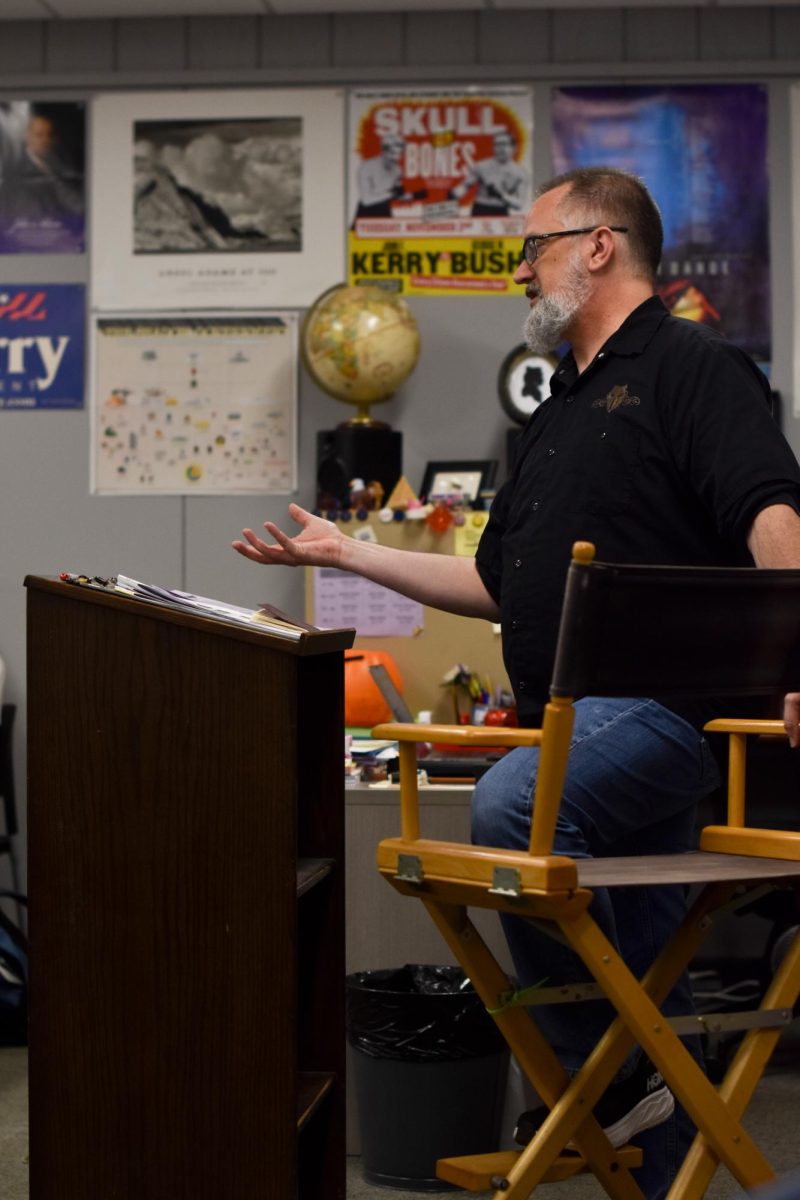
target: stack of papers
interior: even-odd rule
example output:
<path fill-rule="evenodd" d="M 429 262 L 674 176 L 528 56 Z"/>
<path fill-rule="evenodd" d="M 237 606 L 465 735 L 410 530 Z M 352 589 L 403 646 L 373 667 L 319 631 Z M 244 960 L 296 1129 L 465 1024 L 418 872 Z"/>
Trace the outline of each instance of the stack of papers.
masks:
<path fill-rule="evenodd" d="M 114 590 L 137 598 L 171 606 L 184 611 L 195 612 L 227 621 L 262 629 L 293 641 L 299 640 L 305 632 L 313 631 L 314 627 L 296 623 L 284 614 L 268 605 L 262 605 L 258 610 L 254 610 L 186 592 L 144 583 L 123 575 L 116 575 L 114 582 Z"/>

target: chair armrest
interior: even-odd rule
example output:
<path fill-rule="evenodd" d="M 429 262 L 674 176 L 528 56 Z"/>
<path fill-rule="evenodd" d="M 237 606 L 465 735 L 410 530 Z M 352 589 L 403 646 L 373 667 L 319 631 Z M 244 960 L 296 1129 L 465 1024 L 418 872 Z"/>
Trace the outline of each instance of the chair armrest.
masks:
<path fill-rule="evenodd" d="M 704 727 L 704 731 L 711 732 L 772 735 L 785 735 L 785 730 L 782 719 L 751 719 L 721 718 L 708 721 Z"/>
<path fill-rule="evenodd" d="M 418 765 L 414 743 L 436 740 L 453 745 L 480 746 L 535 746 L 541 742 L 541 730 L 513 727 L 440 725 L 408 723 L 382 723 L 371 730 L 373 738 L 398 741 L 399 745 L 401 831 L 403 839 L 414 840 L 420 837 L 418 780 L 417 775 Z"/>
<path fill-rule="evenodd" d="M 422 742 L 435 741 L 455 745 L 478 746 L 535 746 L 541 743 L 541 729 L 494 726 L 468 726 L 441 724 L 384 723 L 372 728 L 371 737 L 383 740 L 395 740 L 399 742 Z"/>
<path fill-rule="evenodd" d="M 780 719 L 757 719 L 719 718 L 707 722 L 704 727 L 705 732 L 728 734 L 728 778 L 727 801 L 727 829 L 745 829 L 746 739 L 752 735 L 771 737 L 785 734 L 783 723 Z"/>

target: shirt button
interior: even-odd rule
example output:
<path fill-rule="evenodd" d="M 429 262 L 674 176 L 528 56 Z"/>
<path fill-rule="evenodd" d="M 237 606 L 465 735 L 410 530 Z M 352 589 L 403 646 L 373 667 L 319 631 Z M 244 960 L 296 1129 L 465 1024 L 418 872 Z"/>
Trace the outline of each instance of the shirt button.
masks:
<path fill-rule="evenodd" d="M 537 499 L 531 503 L 531 508 L 533 511 L 537 511 L 540 507 L 540 503 Z"/>
<path fill-rule="evenodd" d="M 518 681 L 517 690 L 521 692 L 525 691 L 527 685 L 525 680 Z"/>
<path fill-rule="evenodd" d="M 566 399 L 566 403 L 570 404 L 574 401 L 574 397 L 570 395 Z"/>
<path fill-rule="evenodd" d="M 516 569 L 520 568 L 522 564 L 522 560 L 518 558 L 519 559 L 515 559 L 514 566 Z"/>
<path fill-rule="evenodd" d="M 510 630 L 517 630 L 519 627 L 519 621 L 516 619 L 512 619 L 510 622 Z"/>
<path fill-rule="evenodd" d="M 555 455 L 556 451 L 552 448 L 551 447 L 548 451 L 548 455 L 551 456 Z"/>

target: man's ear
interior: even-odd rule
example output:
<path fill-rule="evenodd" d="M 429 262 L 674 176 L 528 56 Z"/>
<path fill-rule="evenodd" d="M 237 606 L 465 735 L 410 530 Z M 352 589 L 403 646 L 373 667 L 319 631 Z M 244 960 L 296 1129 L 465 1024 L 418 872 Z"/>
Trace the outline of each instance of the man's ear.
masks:
<path fill-rule="evenodd" d="M 615 246 L 613 234 L 607 227 L 601 226 L 591 233 L 591 252 L 587 265 L 590 270 L 596 271 L 605 268 L 611 260 L 615 252 Z"/>

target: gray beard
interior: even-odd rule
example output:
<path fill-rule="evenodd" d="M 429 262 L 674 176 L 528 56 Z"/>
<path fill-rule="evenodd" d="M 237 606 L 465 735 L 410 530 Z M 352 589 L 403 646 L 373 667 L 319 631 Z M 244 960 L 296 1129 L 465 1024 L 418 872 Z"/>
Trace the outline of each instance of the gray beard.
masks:
<path fill-rule="evenodd" d="M 589 295 L 590 281 L 579 260 L 574 259 L 567 264 L 565 278 L 562 287 L 546 296 L 541 296 L 530 310 L 523 326 L 523 334 L 529 350 L 535 354 L 547 354 L 556 348 L 565 338 L 567 329 Z"/>

